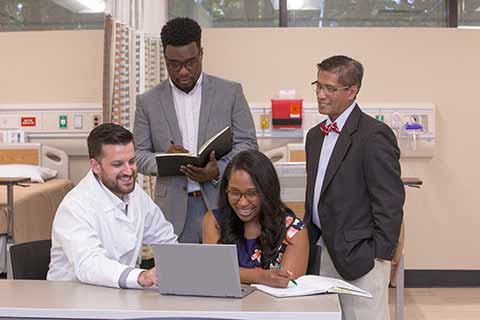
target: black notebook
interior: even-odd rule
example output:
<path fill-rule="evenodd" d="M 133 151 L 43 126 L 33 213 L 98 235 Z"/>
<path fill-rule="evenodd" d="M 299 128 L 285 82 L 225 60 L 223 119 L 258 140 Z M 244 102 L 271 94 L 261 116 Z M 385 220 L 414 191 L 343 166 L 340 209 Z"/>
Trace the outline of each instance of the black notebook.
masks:
<path fill-rule="evenodd" d="M 208 140 L 201 146 L 197 154 L 187 153 L 167 153 L 157 154 L 156 157 L 158 176 L 173 176 L 184 175 L 179 171 L 180 166 L 190 164 L 199 167 L 203 167 L 209 162 L 209 156 L 212 151 L 215 151 L 215 156 L 217 160 L 229 153 L 232 149 L 232 145 L 233 135 L 230 127 L 226 127 Z"/>

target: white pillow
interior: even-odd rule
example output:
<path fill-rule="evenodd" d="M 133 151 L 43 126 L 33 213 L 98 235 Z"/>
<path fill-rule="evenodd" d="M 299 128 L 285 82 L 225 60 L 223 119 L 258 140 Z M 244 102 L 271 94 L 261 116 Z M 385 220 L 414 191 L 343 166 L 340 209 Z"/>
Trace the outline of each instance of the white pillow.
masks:
<path fill-rule="evenodd" d="M 13 164 L 9 164 L 7 165 L 0 165 L 0 177 L 4 178 L 7 177 L 29 177 L 32 182 L 38 182 L 42 183 L 49 179 L 56 177 L 58 171 L 51 169 L 33 165 Z"/>

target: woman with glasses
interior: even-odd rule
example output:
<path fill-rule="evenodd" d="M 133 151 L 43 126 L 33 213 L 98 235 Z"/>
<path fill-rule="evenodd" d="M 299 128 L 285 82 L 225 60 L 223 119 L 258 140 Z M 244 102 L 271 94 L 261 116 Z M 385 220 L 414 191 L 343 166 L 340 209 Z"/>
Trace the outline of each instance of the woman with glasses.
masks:
<path fill-rule="evenodd" d="M 204 218 L 203 229 L 203 243 L 236 244 L 240 268 L 241 283 L 257 283 L 277 287 L 287 287 L 290 279 L 294 279 L 306 273 L 309 249 L 307 232 L 303 220 L 299 219 L 280 199 L 280 183 L 274 167 L 269 159 L 263 154 L 256 150 L 247 150 L 236 155 L 227 166 L 220 185 L 219 208 L 208 212 Z"/>

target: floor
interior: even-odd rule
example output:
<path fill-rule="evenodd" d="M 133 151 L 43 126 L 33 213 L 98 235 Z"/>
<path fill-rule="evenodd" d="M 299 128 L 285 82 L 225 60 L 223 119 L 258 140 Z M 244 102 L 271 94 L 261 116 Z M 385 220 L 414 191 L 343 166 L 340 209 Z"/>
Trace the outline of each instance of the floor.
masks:
<path fill-rule="evenodd" d="M 405 288 L 404 320 L 480 320 L 480 288 Z M 391 320 L 395 320 L 394 292 L 391 288 L 390 294 Z"/>

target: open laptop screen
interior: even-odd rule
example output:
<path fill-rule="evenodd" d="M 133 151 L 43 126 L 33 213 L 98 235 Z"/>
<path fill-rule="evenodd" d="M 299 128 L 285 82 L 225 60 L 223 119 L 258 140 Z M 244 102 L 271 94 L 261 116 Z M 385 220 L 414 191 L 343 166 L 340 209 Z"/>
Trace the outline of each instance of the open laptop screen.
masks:
<path fill-rule="evenodd" d="M 153 248 L 158 279 L 158 286 L 160 293 L 165 294 L 209 296 L 224 297 L 241 297 L 245 295 L 242 291 L 240 280 L 236 245 L 206 244 L 153 244 Z"/>

